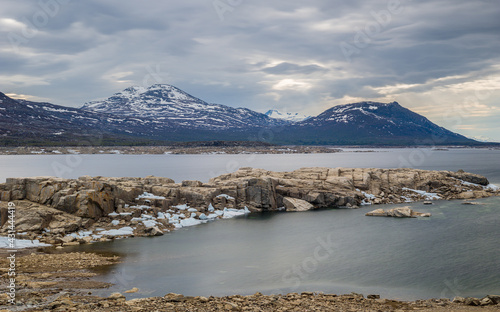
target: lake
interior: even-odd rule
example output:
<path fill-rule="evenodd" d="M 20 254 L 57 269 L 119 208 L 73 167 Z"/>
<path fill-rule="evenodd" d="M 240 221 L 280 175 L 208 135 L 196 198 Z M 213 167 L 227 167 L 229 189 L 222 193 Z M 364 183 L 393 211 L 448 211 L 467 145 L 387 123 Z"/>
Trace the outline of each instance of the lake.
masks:
<path fill-rule="evenodd" d="M 330 209 L 298 213 L 275 213 L 251 214 L 245 217 L 218 221 L 174 231 L 161 237 L 118 240 L 113 242 L 79 246 L 65 250 L 92 251 L 123 255 L 123 262 L 103 271 L 100 280 L 116 283 L 111 289 L 93 293 L 105 294 L 137 287 L 141 290 L 134 294 L 126 294 L 128 298 L 158 296 L 173 292 L 189 295 L 212 295 L 249 294 L 259 291 L 267 294 L 308 291 L 322 291 L 326 293 L 376 293 L 384 297 L 407 300 L 432 297 L 481 296 L 500 293 L 500 226 L 500 197 L 477 200 L 484 205 L 471 206 L 461 205 L 461 201 L 437 201 L 433 206 L 424 206 L 420 203 L 410 204 L 418 211 L 433 213 L 431 218 L 403 219 L 365 217 L 371 206 L 353 210 L 345 209 Z M 211 177 L 247 166 L 279 171 L 315 166 L 328 167 L 373 167 L 386 168 L 409 167 L 437 170 L 464 170 L 487 176 L 492 184 L 500 184 L 500 151 L 483 149 L 451 149 L 447 151 L 436 151 L 429 149 L 378 149 L 374 152 L 352 151 L 334 154 L 280 155 L 50 155 L 0 156 L 0 178 L 42 175 L 73 177 L 84 175 L 119 176 L 141 176 L 152 175 L 169 177 L 179 182 L 188 178 L 206 181 Z"/>

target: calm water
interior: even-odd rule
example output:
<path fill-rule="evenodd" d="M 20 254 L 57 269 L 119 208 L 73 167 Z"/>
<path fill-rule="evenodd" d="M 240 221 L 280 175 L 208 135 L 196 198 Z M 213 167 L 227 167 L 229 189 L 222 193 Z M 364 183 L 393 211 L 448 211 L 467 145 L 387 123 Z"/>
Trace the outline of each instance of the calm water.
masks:
<path fill-rule="evenodd" d="M 195 179 L 205 182 L 218 175 L 232 172 L 241 167 L 249 167 L 260 168 L 277 171 L 286 171 L 293 170 L 303 167 L 364 167 L 387 168 L 410 167 L 432 170 L 456 170 L 461 169 L 480 174 L 486 175 L 491 178 L 497 177 L 500 183 L 500 150 L 457 149 L 448 151 L 434 151 L 430 149 L 376 149 L 377 153 L 354 152 L 347 152 L 331 154 L 254 155 L 18 155 L 10 156 L 0 155 L 0 182 L 4 182 L 7 177 L 44 176 L 57 176 L 67 178 L 76 178 L 82 175 L 124 177 L 122 176 L 139 177 L 154 175 L 172 178 L 178 182 L 190 179 Z"/>
<path fill-rule="evenodd" d="M 300 213 L 280 213 L 252 214 L 244 218 L 219 221 L 176 231 L 161 237 L 128 239 L 107 243 L 80 246 L 73 249 L 123 254 L 123 263 L 115 265 L 105 272 L 101 279 L 117 284 L 104 294 L 138 287 L 140 292 L 127 297 L 161 296 L 170 291 L 187 295 L 209 295 L 248 294 L 258 291 L 265 293 L 284 293 L 294 291 L 321 291 L 331 293 L 375 293 L 391 298 L 409 299 L 500 294 L 500 250 L 498 243 L 500 236 L 500 197 L 481 200 L 482 206 L 464 206 L 458 201 L 441 201 L 430 207 L 415 202 L 415 210 L 434 214 L 431 218 L 411 219 L 371 218 L 363 216 L 370 208 L 354 210 L 341 210 L 333 209 Z M 213 176 L 247 166 L 278 170 L 291 170 L 306 166 L 349 167 L 414 167 L 426 169 L 464 170 L 486 175 L 492 183 L 500 184 L 500 151 L 480 150 L 464 150 L 436 151 L 414 150 L 380 150 L 376 153 L 351 153 L 304 155 L 203 155 L 189 156 L 167 155 L 150 156 L 108 155 L 83 155 L 71 160 L 66 156 L 0 156 L 0 179 L 14 176 L 57 175 L 74 178 L 84 174 L 108 176 L 144 176 L 150 174 L 170 177 L 178 181 L 185 179 L 198 179 L 204 181 Z"/>

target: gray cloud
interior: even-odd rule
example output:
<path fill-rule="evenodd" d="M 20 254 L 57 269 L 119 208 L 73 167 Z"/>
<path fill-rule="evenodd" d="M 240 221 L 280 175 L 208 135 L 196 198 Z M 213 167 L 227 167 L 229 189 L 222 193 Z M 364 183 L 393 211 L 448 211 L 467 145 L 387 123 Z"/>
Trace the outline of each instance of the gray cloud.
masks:
<path fill-rule="evenodd" d="M 45 14 L 38 1 L 12 1 L 4 3 L 0 15 L 0 91 L 42 97 L 61 105 L 79 106 L 87 101 L 108 96 L 132 84 L 156 83 L 151 78 L 151 70 L 160 70 L 156 75 L 164 83 L 173 84 L 204 100 L 234 106 L 243 106 L 263 111 L 273 107 L 315 115 L 330 106 L 360 99 L 375 100 L 398 100 L 405 106 L 416 109 L 433 104 L 437 108 L 429 111 L 429 117 L 443 126 L 449 125 L 440 114 L 453 108 L 453 103 L 476 92 L 499 77 L 500 23 L 500 8 L 494 1 L 436 0 L 411 1 L 401 0 L 397 12 L 389 13 L 388 1 L 355 0 L 351 1 L 312 0 L 307 2 L 279 0 L 270 2 L 262 0 L 244 1 L 224 13 L 222 22 L 211 0 L 180 2 L 152 0 L 140 2 L 119 0 L 95 1 L 72 1 L 58 7 L 43 25 L 36 26 L 35 16 Z M 499 107 L 499 94 L 494 90 L 489 97 L 481 100 L 486 106 Z M 463 123 L 485 123 L 493 128 L 495 119 L 477 118 L 468 120 L 465 115 Z M 355 50 L 348 59 L 341 49 L 343 42 Z M 18 50 L 14 49 L 10 39 L 13 34 L 22 39 Z M 37 33 L 29 38 L 23 35 L 23 30 Z M 356 40 L 364 37 L 368 42 L 356 45 Z M 380 16 L 389 18 L 381 23 Z"/>

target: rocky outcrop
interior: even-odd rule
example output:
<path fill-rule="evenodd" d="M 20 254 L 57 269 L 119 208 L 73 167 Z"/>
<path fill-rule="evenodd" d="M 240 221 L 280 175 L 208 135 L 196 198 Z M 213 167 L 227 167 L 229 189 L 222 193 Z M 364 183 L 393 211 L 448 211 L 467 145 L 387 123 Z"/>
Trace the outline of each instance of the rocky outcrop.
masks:
<path fill-rule="evenodd" d="M 16 209 L 15 228 L 18 233 L 27 232 L 36 232 L 44 230 L 50 231 L 53 233 L 60 233 L 73 232 L 88 224 L 86 221 L 79 217 L 63 212 L 59 210 L 25 201 L 17 202 Z M 7 211 L 7 207 L 1 207 L 2 215 L 4 215 L 3 211 Z M 3 224 L 7 220 L 2 220 L 2 226 Z"/>
<path fill-rule="evenodd" d="M 432 215 L 429 213 L 423 213 L 414 211 L 407 206 L 405 207 L 399 207 L 387 210 L 379 209 L 374 210 L 365 214 L 367 216 L 377 216 L 386 217 L 407 218 L 415 218 L 420 216 L 423 217 L 429 217 Z"/>
<path fill-rule="evenodd" d="M 304 168 L 290 172 L 274 172 L 260 169 L 242 168 L 240 170 L 211 179 L 208 184 L 197 181 L 184 181 L 177 183 L 170 179 L 150 176 L 143 178 L 127 178 L 81 177 L 77 179 L 65 179 L 50 177 L 20 178 L 9 178 L 6 183 L 0 185 L 1 201 L 25 200 L 48 206 L 79 217 L 97 219 L 119 210 L 128 205 L 145 204 L 165 210 L 174 205 L 187 203 L 203 212 L 211 205 L 221 209 L 225 207 L 240 208 L 246 207 L 253 211 L 276 210 L 285 207 L 290 210 L 308 210 L 312 208 L 335 207 L 354 207 L 365 204 L 403 203 L 410 201 L 441 199 L 471 199 L 491 196 L 499 194 L 498 189 L 491 187 L 485 177 L 465 172 L 433 171 L 410 169 L 363 169 L 341 168 Z M 154 195 L 150 198 L 138 198 L 145 192 Z M 229 196 L 220 197 L 221 193 Z M 305 205 L 303 200 L 311 205 Z"/>
<path fill-rule="evenodd" d="M 92 224 L 96 227 L 106 226 L 109 222 L 113 222 L 112 230 L 118 230 L 122 227 L 134 227 L 134 235 L 159 235 L 175 226 L 190 225 L 216 218 L 226 218 L 246 212 L 247 208 L 252 211 L 271 211 L 276 210 L 301 211 L 330 207 L 354 208 L 369 204 L 398 204 L 413 201 L 425 201 L 441 199 L 471 199 L 499 195 L 499 188 L 491 185 L 485 177 L 465 172 L 435 171 L 406 169 L 304 168 L 290 172 L 276 172 L 260 169 L 242 168 L 235 172 L 215 177 L 207 183 L 188 180 L 177 183 L 171 179 L 151 176 L 143 178 L 112 178 L 83 176 L 77 179 L 66 179 L 50 177 L 10 178 L 4 184 L 0 184 L 0 198 L 2 202 L 19 201 L 35 204 L 23 208 L 23 217 L 18 220 L 19 231 L 39 232 L 45 229 L 69 233 L 76 227 L 85 229 Z M 2 227 L 6 221 L 7 213 L 2 213 Z M 143 223 L 151 218 L 154 222 Z M 132 233 L 127 228 L 125 233 Z"/>
<path fill-rule="evenodd" d="M 260 169 L 242 168 L 240 170 L 211 179 L 209 184 L 234 193 L 236 198 L 236 203 L 245 203 L 250 208 L 256 210 L 275 210 L 285 205 L 284 198 L 291 198 L 300 199 L 308 202 L 316 208 L 333 207 L 354 207 L 365 204 L 382 204 L 441 199 L 481 198 L 498 194 L 498 190 L 491 186 L 486 178 L 478 175 L 462 172 L 440 171 L 431 171 L 412 169 L 364 169 L 342 168 L 304 168 L 291 172 L 274 172 Z"/>

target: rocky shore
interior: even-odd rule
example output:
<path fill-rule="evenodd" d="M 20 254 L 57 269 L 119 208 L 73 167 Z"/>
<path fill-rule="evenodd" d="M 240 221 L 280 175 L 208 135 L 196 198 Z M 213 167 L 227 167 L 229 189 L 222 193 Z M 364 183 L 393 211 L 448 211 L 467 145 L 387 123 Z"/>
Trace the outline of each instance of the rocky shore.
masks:
<path fill-rule="evenodd" d="M 134 236 L 155 236 L 179 228 L 256 212 L 273 211 L 304 211 L 323 208 L 358 208 L 364 205 L 399 204 L 415 201 L 426 201 L 460 199 L 467 200 L 500 195 L 500 189 L 492 184 L 483 176 L 465 172 L 433 171 L 405 169 L 304 168 L 290 172 L 274 172 L 260 169 L 242 168 L 236 172 L 215 177 L 207 183 L 196 181 L 183 181 L 179 183 L 167 178 L 149 176 L 144 178 L 112 178 L 83 176 L 77 179 L 64 179 L 52 177 L 12 178 L 0 185 L 1 234 L 7 235 L 9 227 L 9 202 L 15 205 L 15 229 L 18 239 L 28 238 L 26 247 L 49 244 L 61 247 Z M 213 297 L 190 297 L 177 294 L 168 294 L 163 297 L 126 300 L 122 294 L 115 293 L 108 298 L 92 296 L 93 289 L 106 288 L 110 285 L 92 280 L 97 273 L 92 268 L 113 266 L 119 258 L 85 253 L 55 253 L 53 248 L 50 253 L 26 251 L 17 255 L 17 279 L 20 287 L 18 306 L 13 308 L 22 311 L 282 311 L 500 311 L 499 297 L 440 299 L 409 302 L 381 299 L 376 295 L 363 296 L 359 294 L 339 295 L 316 293 L 296 293 L 280 295 L 264 295 Z M 378 211 L 378 215 L 416 217 L 421 215 L 404 206 L 386 211 Z M 6 257 L 0 257 L 1 286 L 8 282 Z M 8 297 L 2 296 L 0 302 L 5 307 Z"/>
<path fill-rule="evenodd" d="M 177 228 L 196 225 L 219 219 L 225 219 L 254 212 L 273 211 L 304 211 L 322 208 L 358 208 L 363 205 L 396 204 L 418 201 L 462 199 L 467 200 L 499 195 L 500 189 L 482 176 L 466 172 L 430 171 L 410 169 L 304 168 L 290 172 L 274 172 L 261 169 L 242 168 L 236 172 L 215 177 L 207 183 L 196 181 L 183 181 L 177 184 L 172 179 L 150 176 L 143 178 L 112 178 L 83 176 L 77 179 L 65 179 L 52 177 L 10 178 L 0 186 L 0 207 L 1 223 L 0 234 L 7 235 L 9 227 L 8 219 L 9 213 L 8 201 L 14 203 L 16 214 L 15 230 L 19 238 L 24 238 L 48 244 L 65 246 L 132 236 L 157 236 Z"/>
<path fill-rule="evenodd" d="M 27 146 L 17 147 L 0 147 L 0 155 L 48 155 L 71 154 L 129 154 L 133 155 L 156 154 L 258 154 L 293 154 L 332 153 L 342 152 L 342 149 L 326 146 L 280 146 L 264 144 L 256 145 L 235 145 L 231 144 L 215 145 L 195 145 L 191 146 L 178 144 L 180 145 L 162 146 L 81 146 L 73 147 L 69 146 L 55 147 L 31 147 Z"/>
<path fill-rule="evenodd" d="M 193 311 L 252 311 L 256 312 L 279 311 L 293 311 L 297 312 L 310 311 L 319 311 L 382 312 L 425 311 L 444 312 L 500 311 L 500 305 L 493 300 L 498 300 L 498 296 L 489 296 L 482 299 L 472 298 L 461 298 L 453 302 L 447 299 L 420 300 L 411 302 L 381 299 L 376 295 L 370 295 L 366 298 L 361 294 L 340 295 L 305 292 L 301 293 L 292 293 L 284 295 L 263 295 L 259 293 L 247 296 L 238 295 L 222 297 L 192 297 L 171 293 L 161 297 L 127 300 L 118 293 L 107 299 L 100 298 L 86 299 L 85 304 L 78 300 L 73 301 L 71 296 L 64 297 L 52 303 L 50 307 L 53 311 Z M 32 311 L 43 311 L 46 309 L 33 309 Z M 471 304 L 471 302 L 479 302 L 479 305 Z M 489 302 L 481 306 L 480 302 Z"/>
<path fill-rule="evenodd" d="M 109 257 L 88 253 L 74 253 L 48 254 L 34 253 L 22 255 L 18 258 L 17 277 L 19 288 L 16 298 L 17 305 L 8 305 L 8 295 L 0 294 L 0 311 L 262 311 L 374 311 L 500 311 L 500 296 L 487 296 L 483 298 L 467 298 L 457 297 L 452 300 L 446 299 L 435 299 L 411 301 L 403 301 L 383 299 L 374 294 L 365 295 L 353 293 L 346 295 L 315 293 L 310 292 L 268 295 L 258 293 L 246 296 L 234 295 L 221 297 L 185 296 L 180 294 L 170 293 L 162 297 L 156 297 L 126 300 L 124 294 L 114 293 L 107 297 L 100 297 L 93 294 L 97 289 L 106 288 L 109 284 L 92 280 L 97 274 L 94 267 L 110 268 L 118 261 L 118 257 Z M 2 270 L 1 286 L 6 288 L 6 270 Z M 8 262 L 3 256 L 0 260 L 0 267 L 5 268 Z M 132 288 L 126 292 L 137 292 L 138 288 Z"/>

